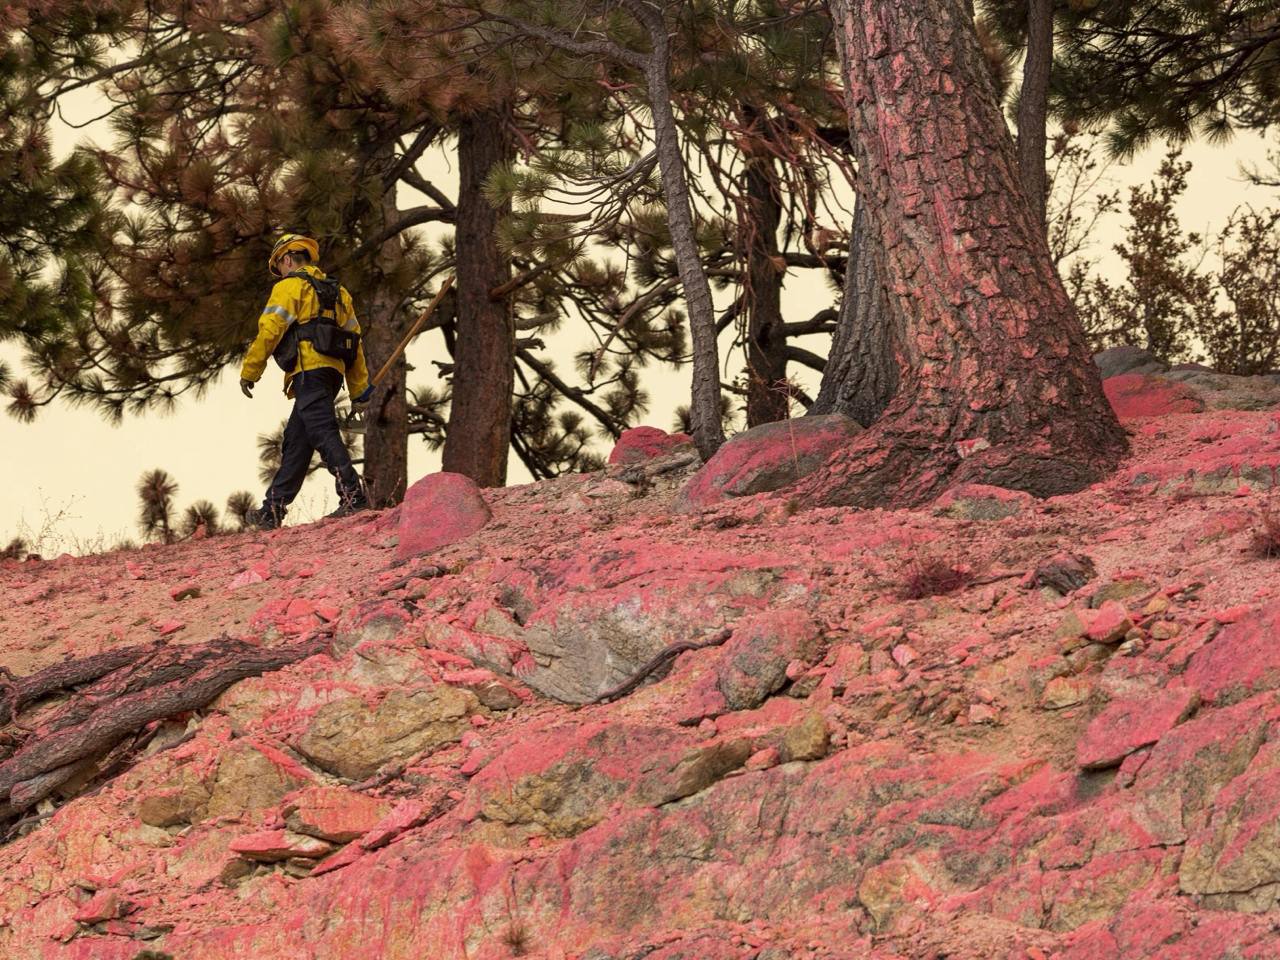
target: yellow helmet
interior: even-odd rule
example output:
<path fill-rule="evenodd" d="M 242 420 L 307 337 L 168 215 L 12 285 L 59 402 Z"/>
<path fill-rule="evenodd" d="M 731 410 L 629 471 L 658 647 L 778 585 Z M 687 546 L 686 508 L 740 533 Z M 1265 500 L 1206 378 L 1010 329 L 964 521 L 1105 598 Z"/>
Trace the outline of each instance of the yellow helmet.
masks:
<path fill-rule="evenodd" d="M 296 251 L 307 251 L 313 264 L 319 260 L 319 250 L 318 243 L 313 239 L 302 235 L 291 233 L 286 233 L 280 237 L 272 249 L 269 259 L 269 271 L 271 275 L 278 278 L 282 276 L 279 267 L 279 262 L 286 254 Z"/>

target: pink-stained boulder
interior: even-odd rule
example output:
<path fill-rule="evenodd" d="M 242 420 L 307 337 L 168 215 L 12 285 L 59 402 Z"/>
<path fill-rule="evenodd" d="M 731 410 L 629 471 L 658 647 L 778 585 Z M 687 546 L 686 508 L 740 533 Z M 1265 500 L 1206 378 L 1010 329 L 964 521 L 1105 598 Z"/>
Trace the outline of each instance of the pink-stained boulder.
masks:
<path fill-rule="evenodd" d="M 1077 745 L 1077 764 L 1086 769 L 1100 769 L 1116 765 L 1135 750 L 1154 743 L 1194 711 L 1199 702 L 1199 697 L 1195 690 L 1187 687 L 1170 687 L 1147 696 L 1113 701 L 1091 722 Z"/>
<path fill-rule="evenodd" d="M 1120 643 L 1133 626 L 1130 616 L 1124 605 L 1114 600 L 1106 600 L 1098 610 L 1087 612 L 1086 635 L 1093 642 L 1107 644 Z"/>
<path fill-rule="evenodd" d="M 692 448 L 691 436 L 682 432 L 671 434 L 653 426 L 638 426 L 622 431 L 608 458 L 610 464 L 629 465 L 672 453 L 683 448 Z"/>
<path fill-rule="evenodd" d="M 787 667 L 793 660 L 808 662 L 817 655 L 820 645 L 820 629 L 804 611 L 786 608 L 764 611 L 738 625 L 733 636 L 724 646 L 722 656 L 715 670 L 716 688 L 723 697 L 728 710 L 754 709 L 787 682 Z"/>
<path fill-rule="evenodd" d="M 780 489 L 793 483 L 820 467 L 834 453 L 848 444 L 862 429 L 854 420 L 839 414 L 797 418 L 761 425 L 737 435 L 725 443 L 683 488 L 675 504 L 677 512 L 697 510 L 731 499 Z"/>
<path fill-rule="evenodd" d="M 400 513 L 396 559 L 402 560 L 449 545 L 481 530 L 493 516 L 476 483 L 468 477 L 460 474 L 441 472 L 426 476 L 410 487 L 405 496 Z"/>
<path fill-rule="evenodd" d="M 1129 372 L 1103 381 L 1104 391 L 1118 417 L 1125 418 L 1162 416 L 1170 414 L 1202 412 L 1205 408 L 1204 400 L 1190 387 L 1161 377 Z"/>
<path fill-rule="evenodd" d="M 1194 655 L 1185 674 L 1187 683 L 1198 690 L 1204 699 L 1219 704 L 1232 703 L 1257 693 L 1280 688 L 1280 603 L 1273 603 L 1254 613 L 1228 625 L 1206 646 Z"/>

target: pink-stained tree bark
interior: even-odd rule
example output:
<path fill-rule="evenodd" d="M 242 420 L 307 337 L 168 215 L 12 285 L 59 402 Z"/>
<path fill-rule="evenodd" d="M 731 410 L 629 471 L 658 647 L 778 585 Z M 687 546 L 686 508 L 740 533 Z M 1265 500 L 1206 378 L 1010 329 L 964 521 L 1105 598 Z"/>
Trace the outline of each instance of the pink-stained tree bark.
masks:
<path fill-rule="evenodd" d="M 964 0 L 922 0 L 907 5 L 867 0 L 829 0 L 842 60 L 851 130 L 859 161 L 859 189 L 878 235 L 889 310 L 895 311 L 901 379 L 897 393 L 879 421 L 797 490 L 802 501 L 819 504 L 908 505 L 923 502 L 955 482 L 982 482 L 1049 495 L 1082 488 L 1106 475 L 1126 449 L 1125 437 L 1104 396 L 1074 309 L 1051 262 L 1047 243 L 1021 185 L 1014 146 L 984 70 L 970 8 Z"/>

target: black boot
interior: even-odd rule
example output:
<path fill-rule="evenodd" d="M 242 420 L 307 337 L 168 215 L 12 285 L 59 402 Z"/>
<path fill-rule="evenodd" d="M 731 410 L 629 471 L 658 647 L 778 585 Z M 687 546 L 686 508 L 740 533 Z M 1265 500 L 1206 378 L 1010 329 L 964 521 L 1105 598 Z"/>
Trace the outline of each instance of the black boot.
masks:
<path fill-rule="evenodd" d="M 340 496 L 340 503 L 337 509 L 329 514 L 327 518 L 342 518 L 364 510 L 370 509 L 371 505 L 362 489 L 350 494 L 344 494 Z"/>
<path fill-rule="evenodd" d="M 286 508 L 281 504 L 265 500 L 261 507 L 251 510 L 247 513 L 245 519 L 248 524 L 262 530 L 272 530 L 279 529 L 287 512 Z"/>

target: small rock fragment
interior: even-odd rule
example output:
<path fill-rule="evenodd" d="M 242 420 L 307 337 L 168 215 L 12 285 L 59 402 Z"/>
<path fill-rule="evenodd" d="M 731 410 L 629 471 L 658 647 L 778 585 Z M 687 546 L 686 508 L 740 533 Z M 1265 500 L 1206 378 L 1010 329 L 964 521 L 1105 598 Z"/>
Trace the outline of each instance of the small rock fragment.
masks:
<path fill-rule="evenodd" d="M 245 859 L 260 862 L 277 862 L 299 857 L 318 860 L 334 850 L 334 845 L 317 838 L 294 833 L 288 830 L 267 830 L 246 835 L 231 841 L 230 850 Z"/>
<path fill-rule="evenodd" d="M 1115 600 L 1107 600 L 1088 620 L 1086 635 L 1094 642 L 1108 644 L 1120 642 L 1134 625 L 1124 605 Z"/>
<path fill-rule="evenodd" d="M 1045 709 L 1056 710 L 1082 703 L 1089 697 L 1093 687 L 1093 682 L 1079 677 L 1055 677 L 1046 684 L 1040 699 L 1040 705 Z"/>

